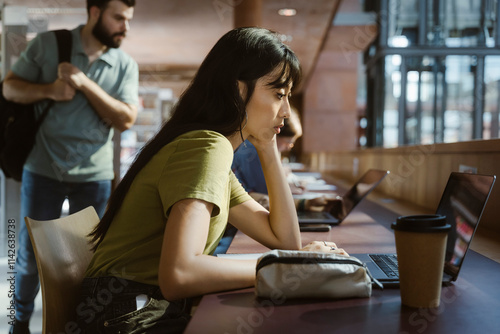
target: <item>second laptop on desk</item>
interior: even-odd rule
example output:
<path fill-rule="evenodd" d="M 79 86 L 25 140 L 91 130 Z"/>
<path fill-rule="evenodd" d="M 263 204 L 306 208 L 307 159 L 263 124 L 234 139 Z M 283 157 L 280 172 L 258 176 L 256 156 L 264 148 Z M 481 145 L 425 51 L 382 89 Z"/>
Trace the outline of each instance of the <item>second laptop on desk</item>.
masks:
<path fill-rule="evenodd" d="M 446 215 L 447 223 L 453 227 L 448 234 L 445 263 L 443 270 L 443 283 L 448 283 L 456 280 L 466 254 L 469 248 L 496 179 L 495 175 L 482 175 L 452 172 L 450 176 L 435 214 Z M 365 263 L 374 278 L 378 280 L 386 287 L 399 287 L 398 263 L 396 254 L 351 254 Z"/>
<path fill-rule="evenodd" d="M 298 211 L 298 216 L 299 224 L 303 226 L 310 224 L 324 224 L 335 225 L 340 224 L 351 211 L 389 174 L 390 171 L 370 169 L 343 195 L 338 199 L 338 205 L 332 206 L 331 210 L 318 212 L 312 211 Z"/>

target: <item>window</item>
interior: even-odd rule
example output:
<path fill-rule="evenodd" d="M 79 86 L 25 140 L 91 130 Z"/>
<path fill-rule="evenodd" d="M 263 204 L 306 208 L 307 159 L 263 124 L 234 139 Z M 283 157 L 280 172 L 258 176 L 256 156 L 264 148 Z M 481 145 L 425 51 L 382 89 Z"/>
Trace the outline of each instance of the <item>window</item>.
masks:
<path fill-rule="evenodd" d="M 498 23 L 495 19 L 499 16 L 498 0 L 469 1 L 465 0 L 406 0 L 381 0 L 379 11 L 379 38 L 365 56 L 367 79 L 367 113 L 371 129 L 367 129 L 367 146 L 395 147 L 402 145 L 413 145 L 463 141 L 482 138 L 487 139 L 499 137 L 500 73 L 500 40 L 497 36 Z M 381 94 L 380 87 L 386 90 Z"/>
<path fill-rule="evenodd" d="M 484 79 L 485 93 L 485 106 L 483 114 L 483 138 L 486 139 L 496 138 L 500 137 L 499 128 L 499 122 L 500 76 L 500 56 L 487 56 L 485 59 L 485 75 Z"/>

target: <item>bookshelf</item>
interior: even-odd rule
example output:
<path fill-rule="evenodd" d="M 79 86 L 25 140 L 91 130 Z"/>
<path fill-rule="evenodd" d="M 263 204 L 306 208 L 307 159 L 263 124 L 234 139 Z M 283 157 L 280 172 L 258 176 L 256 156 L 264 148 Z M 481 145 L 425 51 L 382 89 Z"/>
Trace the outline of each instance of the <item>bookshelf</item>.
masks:
<path fill-rule="evenodd" d="M 121 133 L 120 144 L 120 178 L 122 178 L 141 149 L 157 132 L 165 121 L 169 118 L 174 101 L 173 93 L 171 89 L 152 87 L 139 87 L 139 105 L 137 119 L 134 125 L 128 130 Z"/>

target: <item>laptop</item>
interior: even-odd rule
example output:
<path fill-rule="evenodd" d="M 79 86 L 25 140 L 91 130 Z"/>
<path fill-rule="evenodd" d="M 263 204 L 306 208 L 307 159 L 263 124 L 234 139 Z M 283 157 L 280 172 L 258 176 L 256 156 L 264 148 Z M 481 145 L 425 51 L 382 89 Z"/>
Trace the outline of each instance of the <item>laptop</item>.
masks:
<path fill-rule="evenodd" d="M 297 212 L 300 225 L 315 224 L 323 224 L 336 225 L 340 224 L 355 207 L 389 174 L 390 171 L 370 169 L 341 197 L 341 201 L 337 201 L 339 205 L 333 207 L 328 211 L 314 212 L 316 211 L 299 211 Z"/>
<path fill-rule="evenodd" d="M 443 284 L 449 283 L 456 280 L 463 262 L 465 255 L 468 250 L 494 184 L 496 176 L 452 172 L 450 176 L 439 203 L 436 213 L 447 216 L 447 223 L 452 226 L 448 236 L 443 277 Z M 396 254 L 350 254 L 365 262 L 373 277 L 386 287 L 398 287 L 399 283 Z"/>

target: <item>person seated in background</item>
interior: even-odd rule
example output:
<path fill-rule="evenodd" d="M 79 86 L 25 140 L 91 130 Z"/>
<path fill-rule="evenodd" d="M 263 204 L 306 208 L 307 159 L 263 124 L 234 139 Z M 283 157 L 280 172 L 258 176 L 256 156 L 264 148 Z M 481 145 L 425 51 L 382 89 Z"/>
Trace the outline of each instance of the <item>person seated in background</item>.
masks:
<path fill-rule="evenodd" d="M 265 177 L 257 151 L 250 141 L 246 140 L 237 150 L 234 154 L 232 166 L 232 170 L 244 188 L 253 199 L 267 209 L 269 208 L 269 197 Z M 284 125 L 276 138 L 276 143 L 279 153 L 289 152 L 294 146 L 296 140 L 302 136 L 302 128 L 297 109 L 291 108 L 290 118 L 284 120 Z M 327 208 L 329 202 L 323 194 L 317 197 L 306 199 L 294 199 L 294 204 L 297 210 L 311 210 L 320 211 Z M 224 233 L 213 255 L 226 253 L 237 231 L 235 227 L 230 224 L 228 224 Z M 298 183 L 297 179 L 290 169 L 285 166 L 284 171 L 291 190 L 292 194 L 300 194 L 304 192 L 304 186 Z"/>
<path fill-rule="evenodd" d="M 232 165 L 232 170 L 242 185 L 249 195 L 266 208 L 269 208 L 269 198 L 266 183 L 258 154 L 255 148 L 249 141 L 245 141 L 238 149 L 235 153 Z M 289 151 L 294 147 L 296 140 L 302 136 L 302 127 L 298 113 L 295 108 L 291 108 L 291 114 L 290 118 L 285 120 L 284 125 L 276 139 L 278 151 L 282 154 Z M 322 194 L 315 198 L 303 199 L 295 199 L 294 201 L 297 208 L 303 210 L 313 210 L 320 211 L 327 203 L 326 199 Z M 292 194 L 302 194 L 305 190 L 303 185 L 298 182 L 297 178 L 289 168 L 285 164 L 284 168 Z"/>

